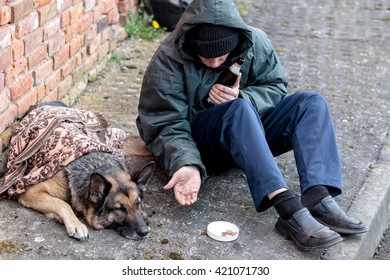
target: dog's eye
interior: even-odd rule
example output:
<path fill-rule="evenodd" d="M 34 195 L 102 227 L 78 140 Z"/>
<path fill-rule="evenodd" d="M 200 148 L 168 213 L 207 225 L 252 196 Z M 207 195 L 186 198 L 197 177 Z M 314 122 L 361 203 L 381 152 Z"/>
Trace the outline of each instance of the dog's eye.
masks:
<path fill-rule="evenodd" d="M 135 201 L 136 206 L 139 207 L 141 203 L 141 198 L 138 197 Z"/>
<path fill-rule="evenodd" d="M 120 204 L 115 204 L 114 207 L 115 210 L 125 211 L 125 209 L 124 205 Z"/>

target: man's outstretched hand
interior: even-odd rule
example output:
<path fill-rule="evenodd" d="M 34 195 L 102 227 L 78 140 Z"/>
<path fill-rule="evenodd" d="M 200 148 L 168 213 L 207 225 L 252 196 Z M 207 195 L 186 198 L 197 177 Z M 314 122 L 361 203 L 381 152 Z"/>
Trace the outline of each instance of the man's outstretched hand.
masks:
<path fill-rule="evenodd" d="M 174 173 L 170 181 L 164 186 L 164 190 L 168 190 L 173 188 L 173 190 L 176 200 L 182 205 L 190 205 L 196 202 L 198 194 L 201 184 L 201 179 L 199 169 L 195 166 L 185 166 L 182 167 Z"/>

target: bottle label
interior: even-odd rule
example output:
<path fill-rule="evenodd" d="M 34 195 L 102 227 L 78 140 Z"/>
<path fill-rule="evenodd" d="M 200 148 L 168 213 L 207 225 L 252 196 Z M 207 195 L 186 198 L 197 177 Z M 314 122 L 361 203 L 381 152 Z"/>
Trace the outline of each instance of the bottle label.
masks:
<path fill-rule="evenodd" d="M 240 71 L 240 66 L 236 63 L 235 63 L 230 67 L 230 71 L 236 75 L 238 75 Z"/>

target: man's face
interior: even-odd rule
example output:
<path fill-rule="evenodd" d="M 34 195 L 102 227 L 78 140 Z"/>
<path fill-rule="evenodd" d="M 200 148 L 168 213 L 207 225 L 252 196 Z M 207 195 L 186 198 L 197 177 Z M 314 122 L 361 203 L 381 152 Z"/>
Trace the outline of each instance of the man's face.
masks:
<path fill-rule="evenodd" d="M 219 57 L 213 58 L 205 58 L 199 55 L 199 57 L 202 63 L 208 67 L 211 68 L 218 68 L 227 58 L 229 54 L 230 53 L 228 53 L 224 55 Z"/>

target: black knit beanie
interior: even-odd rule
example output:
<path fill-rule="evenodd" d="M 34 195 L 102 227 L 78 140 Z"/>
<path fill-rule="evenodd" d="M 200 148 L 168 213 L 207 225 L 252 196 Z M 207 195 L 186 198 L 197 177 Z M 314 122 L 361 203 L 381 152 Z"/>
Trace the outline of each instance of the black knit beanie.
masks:
<path fill-rule="evenodd" d="M 188 41 L 188 45 L 194 54 L 199 55 L 206 58 L 213 58 L 222 56 L 230 52 L 238 45 L 239 39 L 239 32 L 235 29 L 219 25 L 207 24 L 200 24 L 191 29 L 186 37 Z"/>

